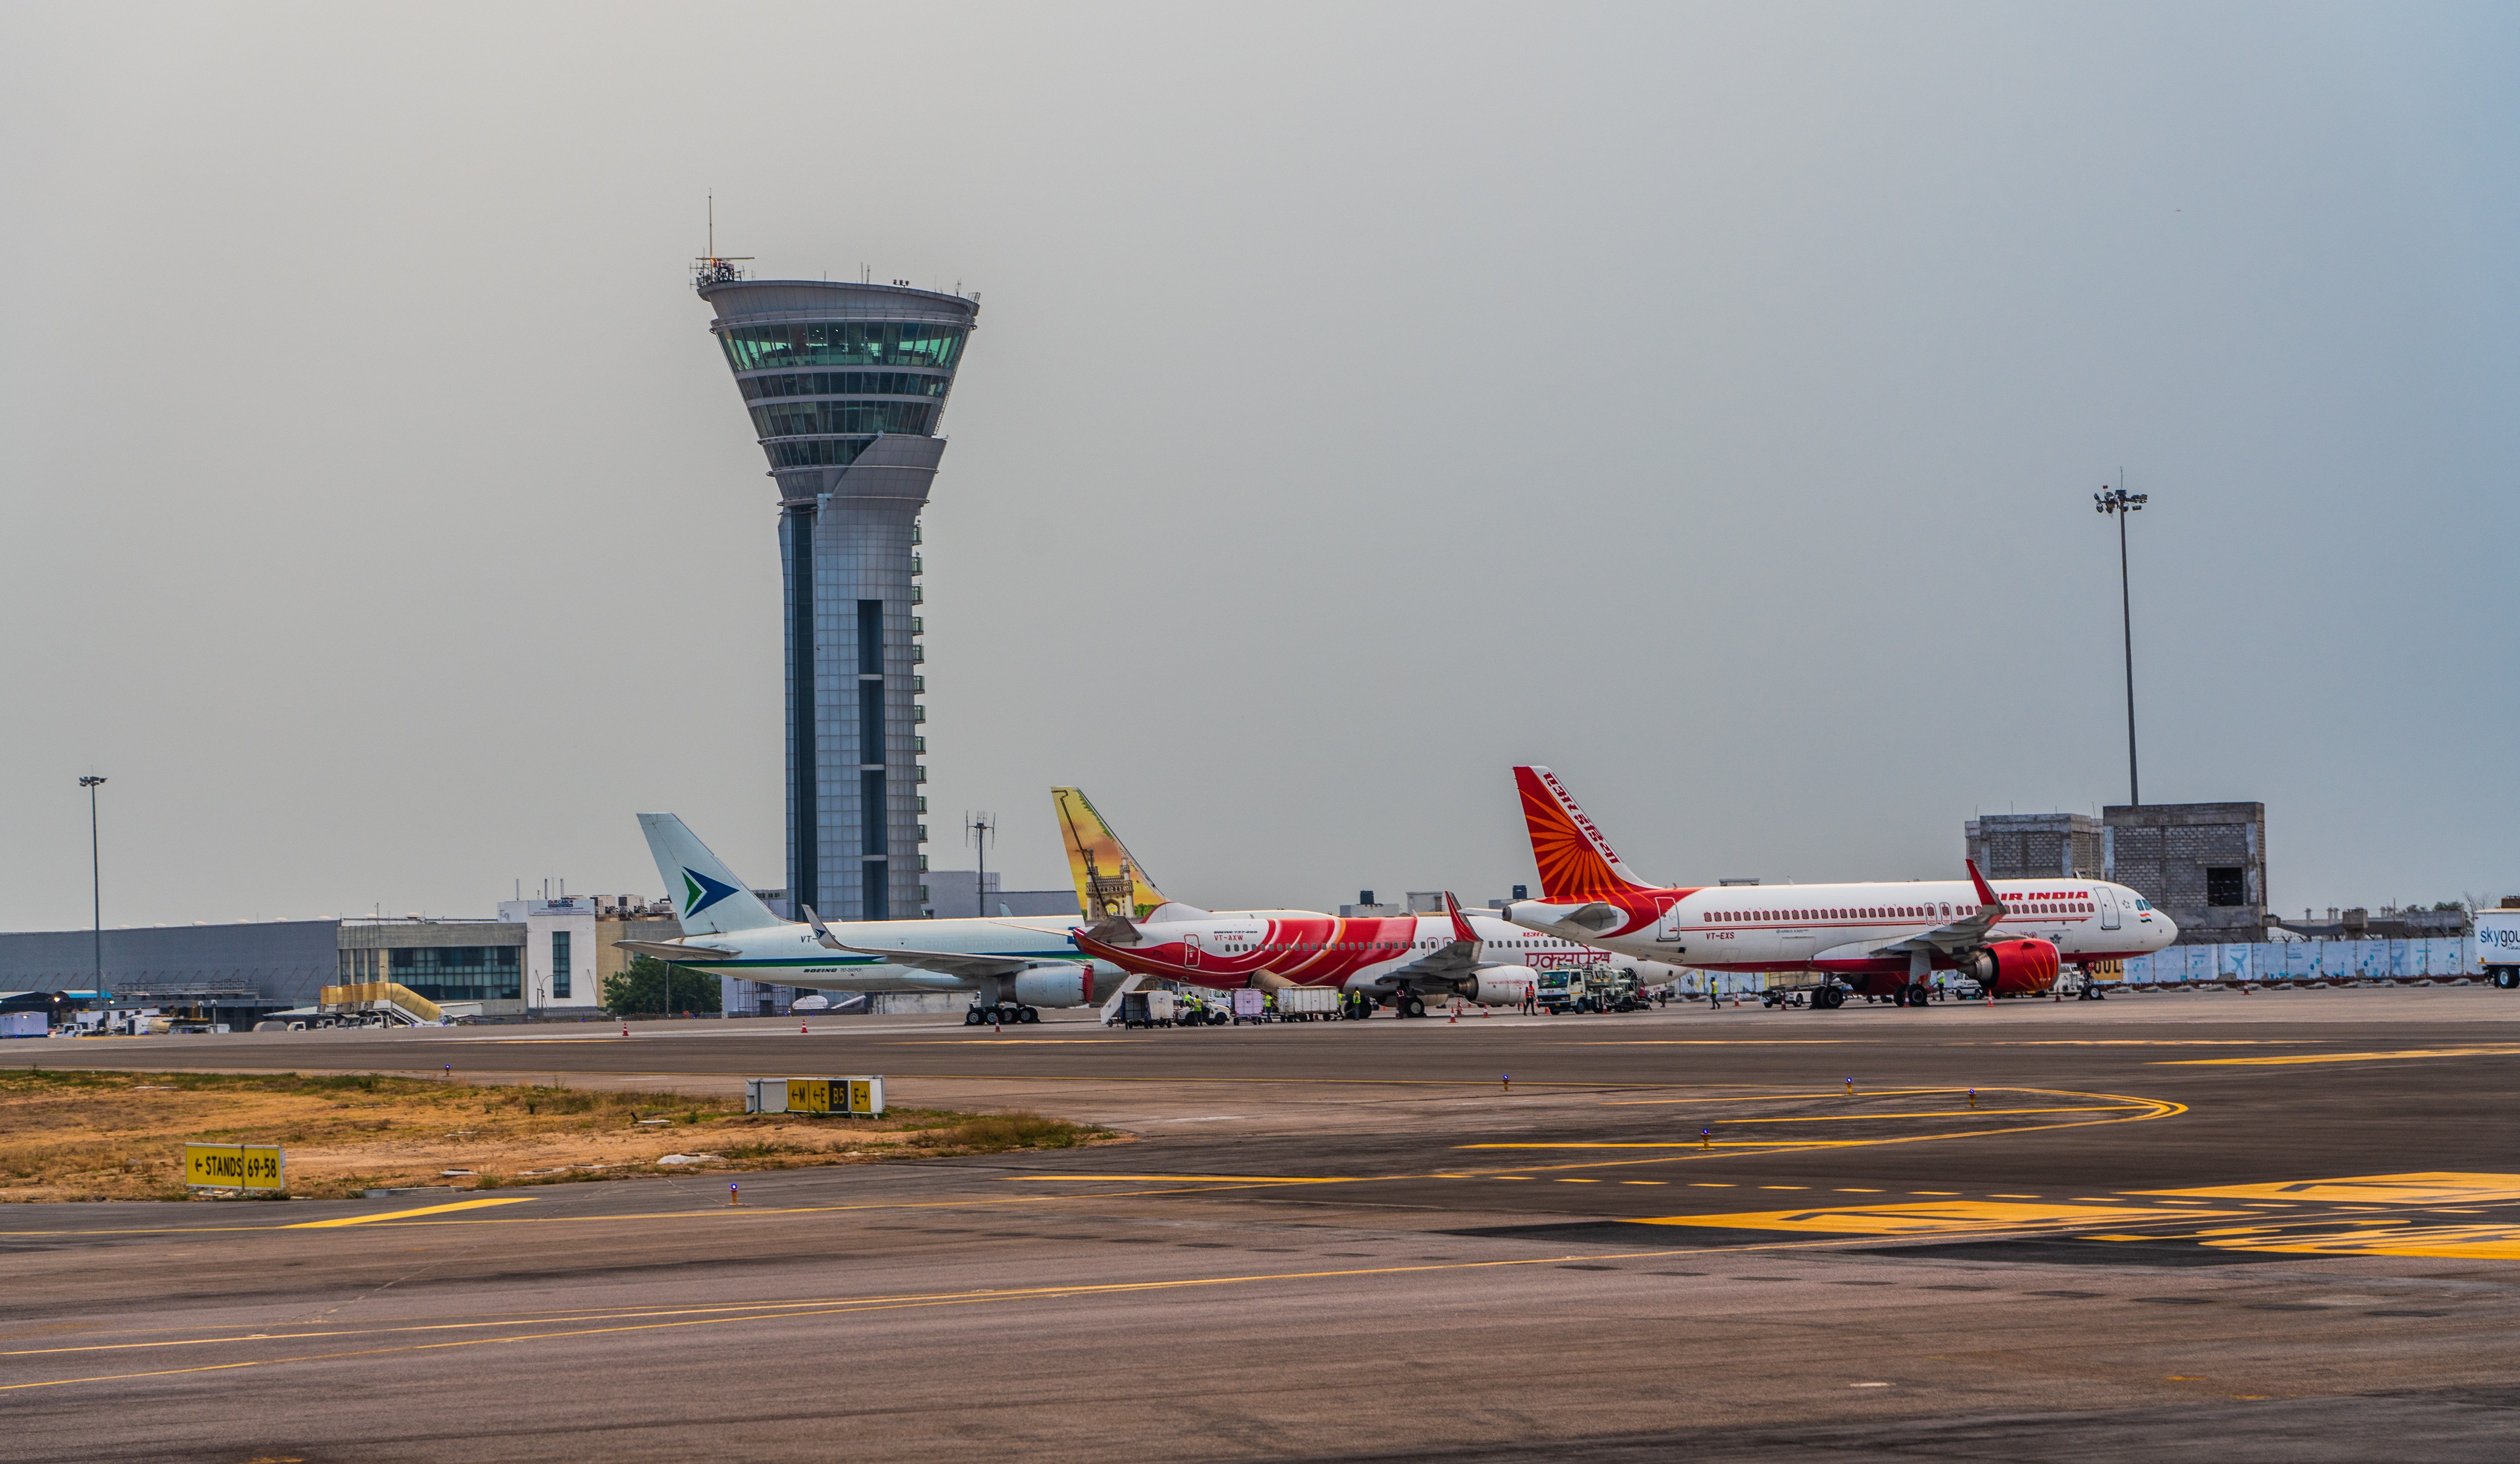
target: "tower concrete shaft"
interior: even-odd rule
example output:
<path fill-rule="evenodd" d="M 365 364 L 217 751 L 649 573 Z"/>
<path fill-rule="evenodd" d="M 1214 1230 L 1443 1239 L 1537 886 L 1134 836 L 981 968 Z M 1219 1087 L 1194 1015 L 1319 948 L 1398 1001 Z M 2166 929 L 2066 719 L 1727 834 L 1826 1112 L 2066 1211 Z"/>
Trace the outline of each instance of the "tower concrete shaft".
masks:
<path fill-rule="evenodd" d="M 910 919 L 923 913 L 923 725 L 920 521 L 945 443 L 937 432 L 978 301 L 943 293 L 853 283 L 744 280 L 716 260 L 698 284 L 778 486 L 786 683 L 788 875 L 790 902 L 831 920 Z"/>

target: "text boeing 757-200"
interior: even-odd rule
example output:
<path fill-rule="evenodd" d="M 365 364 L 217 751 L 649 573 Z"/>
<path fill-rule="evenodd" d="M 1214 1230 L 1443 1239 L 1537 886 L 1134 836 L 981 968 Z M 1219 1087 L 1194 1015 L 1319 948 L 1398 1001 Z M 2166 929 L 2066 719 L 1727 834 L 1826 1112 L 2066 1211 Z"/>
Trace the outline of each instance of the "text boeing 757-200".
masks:
<path fill-rule="evenodd" d="M 2176 926 L 2133 890 L 2112 883 L 2076 878 L 2007 880 L 1992 887 L 1970 862 L 1968 881 L 1715 887 L 1659 887 L 1631 877 L 1597 828 L 1548 767 L 1514 768 L 1544 898 L 1511 902 L 1502 913 L 1518 926 L 1642 957 L 1715 972 L 1810 974 L 1821 982 L 1819 1006 L 1837 1006 L 1846 990 L 1890 996 L 1901 1004 L 1922 1003 L 1932 971 L 1956 971 L 2003 995 L 2046 991 L 2055 983 L 2061 959 L 2084 963 L 2119 960 L 2160 949 L 2176 939 Z"/>

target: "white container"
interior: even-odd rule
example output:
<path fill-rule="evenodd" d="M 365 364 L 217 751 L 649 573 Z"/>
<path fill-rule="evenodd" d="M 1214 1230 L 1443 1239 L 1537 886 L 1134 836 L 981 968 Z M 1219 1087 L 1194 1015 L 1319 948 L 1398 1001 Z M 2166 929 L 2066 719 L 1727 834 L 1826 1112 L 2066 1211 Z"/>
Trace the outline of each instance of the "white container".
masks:
<path fill-rule="evenodd" d="M 1327 1018 L 1336 1014 L 1341 992 L 1328 986 L 1289 986 L 1275 992 L 1277 1012 L 1282 1019 L 1292 1016 Z"/>
<path fill-rule="evenodd" d="M 2497 986 L 2508 989 L 2520 986 L 2520 909 L 2494 908 L 2477 911 L 2473 917 L 2475 961 L 2473 969 L 2479 974 L 2491 977 Z"/>

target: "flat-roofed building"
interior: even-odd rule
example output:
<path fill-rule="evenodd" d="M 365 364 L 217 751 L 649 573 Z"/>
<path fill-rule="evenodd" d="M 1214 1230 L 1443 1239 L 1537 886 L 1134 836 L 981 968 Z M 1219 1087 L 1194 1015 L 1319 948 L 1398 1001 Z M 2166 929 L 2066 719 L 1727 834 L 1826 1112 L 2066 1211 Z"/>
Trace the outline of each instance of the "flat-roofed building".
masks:
<path fill-rule="evenodd" d="M 1966 854 L 1988 879 L 2100 878 L 2104 861 L 2102 822 L 2090 814 L 2059 813 L 1982 815 L 1965 822 Z"/>
<path fill-rule="evenodd" d="M 2102 813 L 2102 877 L 2135 889 L 2179 925 L 2179 944 L 2262 940 L 2268 910 L 2265 806 L 2261 801 L 2105 806 Z"/>

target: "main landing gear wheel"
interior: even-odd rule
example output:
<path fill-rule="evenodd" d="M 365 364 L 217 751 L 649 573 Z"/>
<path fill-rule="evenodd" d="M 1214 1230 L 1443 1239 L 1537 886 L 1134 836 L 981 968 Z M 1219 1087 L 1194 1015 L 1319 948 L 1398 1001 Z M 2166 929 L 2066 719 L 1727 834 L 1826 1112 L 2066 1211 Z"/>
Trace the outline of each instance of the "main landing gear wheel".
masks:
<path fill-rule="evenodd" d="M 1028 1005 L 1020 1008 L 1018 1020 L 1024 1024 L 1036 1024 L 1041 1020 L 1039 1010 Z"/>
<path fill-rule="evenodd" d="M 1425 1006 L 1421 999 L 1413 995 L 1405 998 L 1402 1003 L 1402 1014 L 1410 1018 L 1423 1018 L 1425 1014 Z"/>
<path fill-rule="evenodd" d="M 967 1009 L 964 1025 L 974 1027 L 980 1025 L 984 1025 L 987 1020 L 982 1010 L 977 1007 Z"/>
<path fill-rule="evenodd" d="M 1824 987 L 1815 993 L 1813 1004 L 1815 1010 L 1835 1010 L 1843 1005 L 1846 993 L 1841 987 Z"/>

